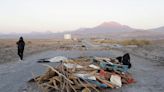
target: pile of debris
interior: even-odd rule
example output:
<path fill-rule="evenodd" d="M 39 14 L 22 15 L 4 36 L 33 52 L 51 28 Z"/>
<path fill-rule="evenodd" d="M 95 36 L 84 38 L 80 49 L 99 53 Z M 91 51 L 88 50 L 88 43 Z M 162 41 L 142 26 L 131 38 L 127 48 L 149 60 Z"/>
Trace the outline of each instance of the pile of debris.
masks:
<path fill-rule="evenodd" d="M 132 74 L 128 73 L 128 66 L 126 65 L 122 65 L 122 64 L 117 61 L 119 60 L 109 58 L 91 57 L 79 57 L 81 58 L 73 59 L 66 59 L 60 63 L 61 64 L 56 67 L 53 67 L 49 65 L 45 64 L 44 65 L 48 67 L 48 71 L 44 74 L 36 77 L 30 80 L 29 82 L 36 82 L 40 88 L 41 87 L 44 91 L 45 92 L 70 92 L 78 92 L 82 90 L 82 92 L 89 92 L 94 91 L 99 92 L 99 88 L 113 88 L 111 89 L 122 87 L 123 84 L 130 84 L 135 82 L 135 81 L 131 75 Z"/>

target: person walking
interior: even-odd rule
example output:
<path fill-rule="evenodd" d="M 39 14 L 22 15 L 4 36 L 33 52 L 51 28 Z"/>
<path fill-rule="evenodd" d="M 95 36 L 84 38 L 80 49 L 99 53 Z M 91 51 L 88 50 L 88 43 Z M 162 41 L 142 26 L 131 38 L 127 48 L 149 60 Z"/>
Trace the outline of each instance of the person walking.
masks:
<path fill-rule="evenodd" d="M 18 55 L 20 58 L 20 60 L 23 60 L 23 55 L 25 44 L 24 39 L 23 41 L 23 37 L 21 37 L 20 36 L 19 41 L 16 42 L 18 50 Z"/>

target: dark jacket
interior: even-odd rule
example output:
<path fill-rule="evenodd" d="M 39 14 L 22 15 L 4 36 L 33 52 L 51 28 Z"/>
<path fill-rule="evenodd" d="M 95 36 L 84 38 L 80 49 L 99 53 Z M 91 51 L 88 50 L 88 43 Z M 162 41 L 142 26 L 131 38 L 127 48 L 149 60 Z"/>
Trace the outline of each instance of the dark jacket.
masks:
<path fill-rule="evenodd" d="M 125 65 L 128 65 L 128 68 L 131 68 L 130 57 L 129 53 L 126 53 L 123 57 L 122 63 Z"/>
<path fill-rule="evenodd" d="M 24 50 L 25 44 L 24 39 L 23 41 L 23 37 L 20 37 L 19 41 L 16 43 L 18 48 L 19 49 L 20 49 Z"/>

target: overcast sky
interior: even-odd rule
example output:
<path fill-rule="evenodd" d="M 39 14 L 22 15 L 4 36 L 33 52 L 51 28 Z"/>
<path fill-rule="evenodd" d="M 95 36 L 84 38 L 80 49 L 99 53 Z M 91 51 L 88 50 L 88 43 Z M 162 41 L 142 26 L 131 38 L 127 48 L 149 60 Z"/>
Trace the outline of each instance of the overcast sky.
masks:
<path fill-rule="evenodd" d="M 115 21 L 125 25 L 128 25 L 135 28 L 147 29 L 152 28 L 163 26 L 164 26 L 164 0 L 0 0 L 0 33 L 19 32 L 25 33 L 33 31 L 37 31 L 41 32 L 48 31 L 59 32 L 67 30 L 74 30 L 83 27 L 93 27 L 102 23 L 102 22 Z"/>

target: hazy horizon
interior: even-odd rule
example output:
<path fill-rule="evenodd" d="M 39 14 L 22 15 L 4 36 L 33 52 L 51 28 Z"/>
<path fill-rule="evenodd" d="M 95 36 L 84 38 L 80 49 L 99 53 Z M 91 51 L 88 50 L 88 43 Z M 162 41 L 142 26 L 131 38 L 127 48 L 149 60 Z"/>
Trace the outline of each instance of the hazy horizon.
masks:
<path fill-rule="evenodd" d="M 0 1 L 0 33 L 19 33 L 40 32 L 44 32 L 48 31 L 55 32 L 60 32 L 64 31 L 75 30 L 82 27 L 94 27 L 104 22 L 108 22 L 113 21 L 120 23 L 124 25 L 127 25 L 133 28 L 142 29 L 149 29 L 164 26 L 164 18 L 163 20 L 164 12 L 164 7 L 163 5 L 164 1 L 162 0 L 26 0 L 28 1 L 22 0 L 3 0 L 5 1 Z"/>

